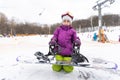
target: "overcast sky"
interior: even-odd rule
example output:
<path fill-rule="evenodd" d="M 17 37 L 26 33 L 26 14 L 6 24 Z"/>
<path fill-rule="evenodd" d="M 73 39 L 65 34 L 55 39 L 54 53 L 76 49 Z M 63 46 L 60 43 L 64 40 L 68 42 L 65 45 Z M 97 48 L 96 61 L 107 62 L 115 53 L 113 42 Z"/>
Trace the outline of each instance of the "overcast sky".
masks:
<path fill-rule="evenodd" d="M 99 1 L 97 0 L 0 0 L 0 12 L 4 13 L 8 18 L 8 19 L 12 19 L 13 18 L 19 22 L 30 22 L 41 23 L 52 24 L 57 22 L 61 22 L 61 14 L 62 14 L 68 11 L 72 13 L 74 16 L 74 20 L 77 19 L 85 19 L 93 15 L 98 15 L 98 12 L 93 10 L 92 8 L 95 4 L 96 6 L 96 1 Z M 115 14 L 120 14 L 120 0 L 115 0 L 115 2 L 111 5 L 109 6 L 111 7 L 107 7 L 103 9 L 102 10 L 102 14 L 106 14 L 110 13 Z M 40 13 L 42 12 L 42 13 L 40 16 L 39 13 Z M 103 1 L 105 0 L 101 0 Z"/>

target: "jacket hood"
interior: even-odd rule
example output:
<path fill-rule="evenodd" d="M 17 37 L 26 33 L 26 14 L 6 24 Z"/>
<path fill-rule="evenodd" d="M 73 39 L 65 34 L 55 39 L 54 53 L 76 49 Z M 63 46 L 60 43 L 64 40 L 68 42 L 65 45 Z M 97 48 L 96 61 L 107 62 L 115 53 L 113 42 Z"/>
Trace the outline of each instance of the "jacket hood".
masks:
<path fill-rule="evenodd" d="M 72 26 L 68 25 L 61 25 L 60 27 L 64 30 L 68 30 L 74 28 Z"/>

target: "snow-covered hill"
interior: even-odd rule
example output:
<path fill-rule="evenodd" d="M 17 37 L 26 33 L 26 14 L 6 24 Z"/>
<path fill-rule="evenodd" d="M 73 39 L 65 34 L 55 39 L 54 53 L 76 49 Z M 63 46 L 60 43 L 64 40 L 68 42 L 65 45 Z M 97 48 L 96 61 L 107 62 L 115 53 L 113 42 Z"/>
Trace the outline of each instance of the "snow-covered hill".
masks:
<path fill-rule="evenodd" d="M 82 44 L 81 46 L 81 50 L 80 52 L 84 55 L 88 57 L 98 58 L 110 61 L 112 61 L 118 64 L 118 70 L 116 71 L 110 71 L 98 69 L 82 68 L 75 67 L 74 71 L 70 73 L 60 72 L 56 72 L 52 71 L 51 66 L 52 65 L 47 65 L 25 64 L 21 64 L 16 62 L 16 57 L 20 55 L 27 56 L 33 56 L 33 54 L 37 51 L 41 51 L 46 54 L 47 54 L 48 50 L 48 42 L 50 41 L 51 35 L 50 35 L 47 37 L 43 36 L 45 35 L 39 36 L 40 35 L 32 36 L 16 37 L 4 38 L 0 38 L 0 80 L 49 80 L 47 79 L 52 80 L 89 80 L 120 80 L 120 58 L 120 43 L 116 41 L 118 40 L 118 36 L 120 33 L 120 28 L 118 27 L 119 29 L 112 31 L 108 32 L 107 34 L 110 39 L 115 41 L 116 43 L 101 43 L 93 41 L 92 40 L 92 34 L 94 33 L 83 33 L 77 34 L 80 36 Z M 112 35 L 112 39 L 111 37 Z"/>

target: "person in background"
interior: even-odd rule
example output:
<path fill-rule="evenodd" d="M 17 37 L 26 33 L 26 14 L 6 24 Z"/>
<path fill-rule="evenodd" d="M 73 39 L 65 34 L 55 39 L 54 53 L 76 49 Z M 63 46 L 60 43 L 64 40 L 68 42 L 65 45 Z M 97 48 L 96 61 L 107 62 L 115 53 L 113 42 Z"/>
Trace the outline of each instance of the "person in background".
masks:
<path fill-rule="evenodd" d="M 98 36 L 97 33 L 94 33 L 93 37 L 93 41 L 97 41 Z"/>
<path fill-rule="evenodd" d="M 68 12 L 66 13 L 61 15 L 62 20 L 62 24 L 58 27 L 56 29 L 54 32 L 53 37 L 52 36 L 50 43 L 49 41 L 49 45 L 59 45 L 59 48 L 57 48 L 57 54 L 56 52 L 55 57 L 56 61 L 65 61 L 70 62 L 72 59 L 71 55 L 73 54 L 73 47 L 74 43 L 77 43 L 75 44 L 79 46 L 81 45 L 81 41 L 80 40 L 78 36 L 77 38 L 77 34 L 75 30 L 72 26 L 73 16 Z M 53 71 L 61 72 L 59 71 L 63 70 L 68 73 L 73 71 L 74 67 L 73 66 L 65 65 L 59 65 L 53 64 L 52 67 Z"/>
<path fill-rule="evenodd" d="M 120 34 L 119 36 L 119 40 L 118 40 L 120 43 Z"/>

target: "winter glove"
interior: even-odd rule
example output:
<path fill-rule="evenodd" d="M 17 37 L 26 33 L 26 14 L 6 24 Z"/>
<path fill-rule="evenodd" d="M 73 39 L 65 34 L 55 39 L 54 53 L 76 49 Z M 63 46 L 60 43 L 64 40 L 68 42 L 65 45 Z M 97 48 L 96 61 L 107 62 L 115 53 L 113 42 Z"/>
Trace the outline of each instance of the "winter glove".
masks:
<path fill-rule="evenodd" d="M 56 41 L 57 40 L 51 39 L 51 42 L 50 40 L 49 45 L 55 46 L 57 44 Z"/>
<path fill-rule="evenodd" d="M 58 50 L 58 46 L 56 40 L 55 39 L 51 39 L 51 41 L 49 43 L 49 51 L 48 55 L 55 55 Z"/>
<path fill-rule="evenodd" d="M 76 46 L 80 46 L 81 44 L 81 43 L 80 39 L 76 39 L 74 42 L 75 47 Z"/>

